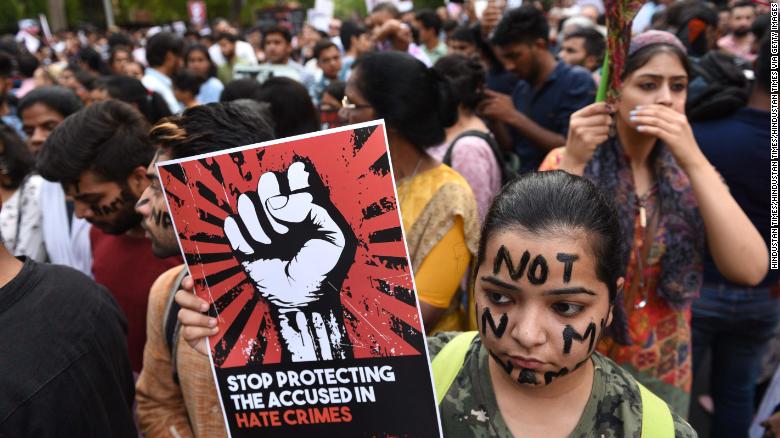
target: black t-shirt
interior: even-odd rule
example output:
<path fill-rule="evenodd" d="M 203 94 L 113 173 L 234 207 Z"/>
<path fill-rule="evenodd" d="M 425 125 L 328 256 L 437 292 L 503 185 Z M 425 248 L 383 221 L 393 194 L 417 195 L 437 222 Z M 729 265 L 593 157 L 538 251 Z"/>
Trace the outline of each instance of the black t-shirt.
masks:
<path fill-rule="evenodd" d="M 28 259 L 19 274 L 0 290 L 0 437 L 137 437 L 131 410 L 134 396 L 134 381 L 127 352 L 125 319 L 114 300 L 106 290 L 78 271 L 62 266 L 36 263 Z"/>

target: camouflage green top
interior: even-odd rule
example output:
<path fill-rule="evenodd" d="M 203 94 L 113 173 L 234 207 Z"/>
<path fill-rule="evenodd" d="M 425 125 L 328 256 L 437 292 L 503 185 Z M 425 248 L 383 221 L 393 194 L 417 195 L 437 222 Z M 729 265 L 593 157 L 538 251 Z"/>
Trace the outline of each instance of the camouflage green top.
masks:
<path fill-rule="evenodd" d="M 512 436 L 498 408 L 488 369 L 488 354 L 477 335 L 469 348 L 463 367 L 450 388 L 440 406 L 442 426 L 445 438 L 480 438 Z M 641 438 L 641 398 L 639 389 L 633 377 L 609 359 L 595 352 L 592 357 L 595 369 L 593 385 L 590 398 L 577 425 L 570 437 L 607 438 L 630 437 Z M 432 359 L 458 333 L 448 331 L 427 339 Z M 673 413 L 676 438 L 697 437 L 693 428 L 677 415 Z"/>

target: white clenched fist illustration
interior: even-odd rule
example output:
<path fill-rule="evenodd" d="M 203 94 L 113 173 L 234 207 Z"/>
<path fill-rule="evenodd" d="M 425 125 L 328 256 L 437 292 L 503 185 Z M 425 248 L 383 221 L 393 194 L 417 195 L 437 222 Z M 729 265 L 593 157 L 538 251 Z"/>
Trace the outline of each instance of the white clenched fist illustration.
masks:
<path fill-rule="evenodd" d="M 275 317 L 293 360 L 315 360 L 343 356 L 345 336 L 340 298 L 340 288 L 353 261 L 356 247 L 354 234 L 346 221 L 330 200 L 327 190 L 313 168 L 300 161 L 295 161 L 283 175 L 268 171 L 260 176 L 256 193 L 248 192 L 238 196 L 237 214 L 225 219 L 224 230 L 234 254 L 261 296 L 271 303 L 277 312 Z"/>

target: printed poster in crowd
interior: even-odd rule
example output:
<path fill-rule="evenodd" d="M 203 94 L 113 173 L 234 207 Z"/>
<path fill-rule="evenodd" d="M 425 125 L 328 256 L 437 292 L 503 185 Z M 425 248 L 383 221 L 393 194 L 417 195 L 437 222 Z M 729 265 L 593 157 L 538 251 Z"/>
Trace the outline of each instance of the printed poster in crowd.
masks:
<path fill-rule="evenodd" d="M 440 428 L 420 311 L 401 223 L 383 122 L 373 122 L 158 164 L 158 170 L 182 251 L 195 284 L 195 292 L 211 304 L 209 313 L 218 318 L 219 334 L 210 338 L 210 357 L 226 423 L 232 437 L 266 436 L 285 437 L 440 437 Z"/>

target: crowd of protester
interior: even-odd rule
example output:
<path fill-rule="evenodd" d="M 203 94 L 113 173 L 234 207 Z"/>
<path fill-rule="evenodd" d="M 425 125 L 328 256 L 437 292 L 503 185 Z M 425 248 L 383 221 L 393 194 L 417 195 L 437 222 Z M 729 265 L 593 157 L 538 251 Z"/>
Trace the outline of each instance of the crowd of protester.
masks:
<path fill-rule="evenodd" d="M 779 276 L 768 268 L 770 229 L 770 51 L 768 5 L 759 2 L 649 1 L 638 12 L 615 103 L 595 102 L 607 45 L 603 2 L 599 0 L 565 0 L 510 9 L 496 1 L 477 11 L 475 1 L 401 12 L 393 3 L 379 3 L 364 19 L 333 20 L 325 31 L 307 23 L 295 30 L 286 23 L 241 28 L 219 18 L 210 27 L 178 33 L 170 27 L 64 31 L 45 39 L 33 29 L 0 38 L 0 336 L 0 436 L 218 437 L 227 435 L 203 338 L 218 331 L 206 303 L 192 294 L 154 163 L 384 118 L 404 231 L 430 351 L 434 356 L 457 338 L 451 333 L 479 329 L 456 383 L 440 406 L 445 436 L 638 436 L 643 428 L 647 387 L 669 408 L 676 437 L 697 435 L 685 421 L 694 403 L 710 413 L 710 437 L 745 437 L 779 359 L 764 357 L 777 344 Z M 513 271 L 523 251 L 572 264 L 550 265 L 550 276 L 566 281 L 542 287 Z M 513 355 L 538 355 L 561 369 L 551 377 L 527 370 Z M 592 325 L 591 347 L 570 342 L 589 335 L 571 331 L 561 354 L 556 326 Z M 690 399 L 695 375 L 708 369 L 707 394 Z M 769 437 L 780 432 L 780 413 L 758 420 Z M 510 315 L 497 330 L 492 314 Z"/>

